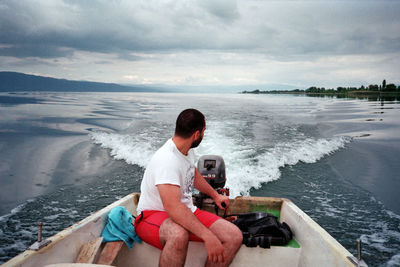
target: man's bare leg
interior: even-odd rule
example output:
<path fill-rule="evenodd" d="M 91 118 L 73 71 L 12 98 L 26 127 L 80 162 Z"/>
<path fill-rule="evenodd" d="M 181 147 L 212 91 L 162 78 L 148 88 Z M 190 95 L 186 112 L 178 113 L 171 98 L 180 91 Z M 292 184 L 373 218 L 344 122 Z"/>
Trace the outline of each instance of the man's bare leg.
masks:
<path fill-rule="evenodd" d="M 209 228 L 219 239 L 224 247 L 225 251 L 225 255 L 226 255 L 224 263 L 214 263 L 208 260 L 207 261 L 205 266 L 229 266 L 240 247 L 242 243 L 243 236 L 241 230 L 235 225 L 223 219 L 219 219 L 210 226 Z"/>
<path fill-rule="evenodd" d="M 159 235 L 161 243 L 163 247 L 160 258 L 159 266 L 163 267 L 164 266 L 184 266 L 185 261 L 187 253 L 189 238 L 189 232 L 181 226 L 175 223 L 171 218 L 167 218 L 161 225 L 159 231 Z"/>

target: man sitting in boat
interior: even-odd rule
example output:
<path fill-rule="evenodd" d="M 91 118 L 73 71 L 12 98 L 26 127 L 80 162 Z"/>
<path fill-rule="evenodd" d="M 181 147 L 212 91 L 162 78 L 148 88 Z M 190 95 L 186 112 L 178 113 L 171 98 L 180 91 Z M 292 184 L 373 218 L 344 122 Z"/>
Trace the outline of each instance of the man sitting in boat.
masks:
<path fill-rule="evenodd" d="M 189 241 L 203 241 L 208 254 L 206 266 L 228 266 L 231 262 L 242 243 L 242 233 L 238 227 L 216 215 L 199 209 L 192 203 L 192 192 L 193 186 L 200 191 L 212 197 L 219 208 L 223 209 L 222 202 L 227 208 L 229 204 L 228 197 L 217 193 L 205 180 L 195 167 L 193 148 L 197 147 L 202 140 L 206 128 L 205 117 L 201 112 L 195 109 L 186 109 L 180 113 L 177 119 L 175 133 L 153 156 L 145 171 L 141 186 L 141 195 L 137 210 L 138 216 L 135 221 L 135 229 L 140 238 L 146 242 L 162 250 L 159 266 L 183 266 L 185 262 Z"/>

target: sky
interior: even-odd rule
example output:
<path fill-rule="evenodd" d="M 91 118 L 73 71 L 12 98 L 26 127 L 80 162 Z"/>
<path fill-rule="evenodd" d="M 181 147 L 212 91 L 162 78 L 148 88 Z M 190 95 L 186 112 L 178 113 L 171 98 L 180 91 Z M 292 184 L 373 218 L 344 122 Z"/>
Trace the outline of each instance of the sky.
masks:
<path fill-rule="evenodd" d="M 128 84 L 181 86 L 249 88 L 253 85 L 265 90 L 304 88 L 315 86 L 330 88 L 341 86 L 357 86 L 381 83 L 384 78 L 389 83 L 400 84 L 400 1 L 327 1 L 195 0 L 152 1 L 96 0 L 0 0 L 0 71 L 14 71 L 59 78 Z"/>

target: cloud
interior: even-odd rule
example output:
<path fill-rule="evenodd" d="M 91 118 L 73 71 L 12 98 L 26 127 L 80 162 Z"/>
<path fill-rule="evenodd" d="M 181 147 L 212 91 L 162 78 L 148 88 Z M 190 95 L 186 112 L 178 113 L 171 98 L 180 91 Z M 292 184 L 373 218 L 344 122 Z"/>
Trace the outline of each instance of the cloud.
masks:
<path fill-rule="evenodd" d="M 238 6 L 235 1 L 198 1 L 159 2 L 151 1 L 30 1 L 3 1 L 0 11 L 1 23 L 0 41 L 13 47 L 0 50 L 3 55 L 50 57 L 71 55 L 66 48 L 88 51 L 126 53 L 126 51 L 162 51 L 186 49 L 237 50 L 253 49 L 268 54 L 335 53 L 341 54 L 358 52 L 391 51 L 399 49 L 399 21 L 396 17 L 400 6 L 389 1 L 382 4 L 358 2 L 352 4 L 352 9 L 348 10 L 348 6 L 342 2 L 275 2 L 241 1 Z"/>
<path fill-rule="evenodd" d="M 239 18 L 239 13 L 237 7 L 237 1 L 227 0 L 213 1 L 215 0 L 197 0 L 197 4 L 202 7 L 211 14 L 212 14 L 220 19 L 229 23 L 231 23 L 237 19 Z"/>
<path fill-rule="evenodd" d="M 44 64 L 56 64 L 50 59 L 58 59 L 63 68 L 79 69 L 91 64 L 101 72 L 121 73 L 116 64 L 143 74 L 135 80 L 198 83 L 202 81 L 222 82 L 226 79 L 233 83 L 249 81 L 262 82 L 275 77 L 297 75 L 297 81 L 303 80 L 300 73 L 294 70 L 292 66 L 298 67 L 310 63 L 309 71 L 318 73 L 321 62 L 327 62 L 333 57 L 356 58 L 353 56 L 370 57 L 379 61 L 387 55 L 397 57 L 400 52 L 400 21 L 399 17 L 400 1 L 295 1 L 219 0 L 157 1 L 153 0 L 131 1 L 122 1 L 30 0 L 13 1 L 5 0 L 0 2 L 0 57 L 11 57 L 31 61 L 35 60 Z M 134 77 L 138 74 L 124 73 L 117 77 Z M 94 71 L 89 77 L 96 79 Z M 184 77 L 178 77 L 182 73 L 186 73 Z M 229 79 L 234 75 L 239 75 L 234 79 Z M 331 68 L 340 68 L 338 64 Z M 348 63 L 355 68 L 362 68 Z M 164 70 L 159 65 L 170 70 Z M 278 73 L 274 68 L 283 72 Z"/>

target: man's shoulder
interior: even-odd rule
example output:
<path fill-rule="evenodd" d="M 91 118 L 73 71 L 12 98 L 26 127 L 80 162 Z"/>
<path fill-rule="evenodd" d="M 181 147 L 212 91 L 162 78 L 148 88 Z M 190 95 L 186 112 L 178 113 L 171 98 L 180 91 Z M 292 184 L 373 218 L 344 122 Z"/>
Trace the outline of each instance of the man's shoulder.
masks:
<path fill-rule="evenodd" d="M 176 156 L 173 152 L 165 151 L 156 151 L 158 152 L 154 154 L 151 160 L 151 162 L 167 162 L 171 164 L 175 162 L 179 162 L 177 157 Z"/>
<path fill-rule="evenodd" d="M 172 146 L 170 142 L 170 140 L 168 140 L 164 145 L 157 150 L 153 156 L 153 158 L 165 157 L 169 157 L 174 155 L 175 154 Z"/>
<path fill-rule="evenodd" d="M 164 163 L 173 164 L 177 162 L 178 160 L 176 159 L 178 159 L 175 152 L 174 152 L 173 148 L 169 142 L 168 140 L 161 148 L 159 148 L 153 156 L 151 160 L 151 163 L 155 163 L 157 164 Z"/>

